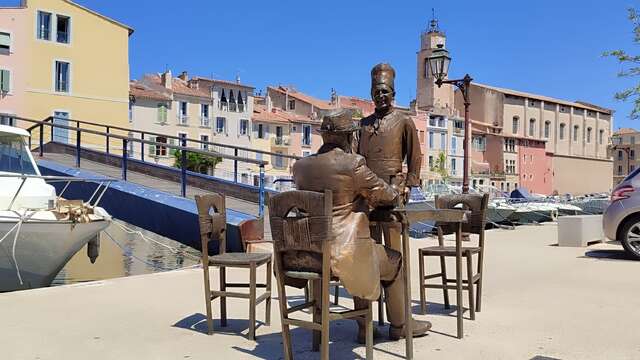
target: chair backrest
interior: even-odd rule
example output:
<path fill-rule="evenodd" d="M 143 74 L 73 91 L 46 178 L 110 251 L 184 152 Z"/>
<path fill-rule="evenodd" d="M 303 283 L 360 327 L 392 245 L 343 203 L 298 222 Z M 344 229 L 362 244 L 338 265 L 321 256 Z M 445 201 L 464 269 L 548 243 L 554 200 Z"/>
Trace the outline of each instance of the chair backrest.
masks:
<path fill-rule="evenodd" d="M 471 211 L 471 215 L 467 222 L 462 224 L 462 231 L 468 233 L 482 235 L 486 224 L 486 218 L 489 194 L 453 194 L 449 195 L 435 196 L 435 205 L 437 209 L 453 209 L 462 204 L 462 208 Z M 448 234 L 455 233 L 458 225 L 454 226 L 451 224 L 435 224 L 441 228 L 444 234 Z"/>
<path fill-rule="evenodd" d="M 326 189 L 324 193 L 295 190 L 285 192 L 272 196 L 269 201 L 269 213 L 272 237 L 274 244 L 274 253 L 279 267 L 278 271 L 299 271 L 320 273 L 322 270 L 323 250 L 327 247 L 323 246 L 332 240 L 331 224 L 332 220 L 332 192 Z"/>
<path fill-rule="evenodd" d="M 263 241 L 264 237 L 264 218 L 260 217 L 262 218 L 245 220 L 239 223 L 238 226 L 241 240 L 244 251 L 247 252 L 251 243 L 257 241 Z"/>
<path fill-rule="evenodd" d="M 226 215 L 225 196 L 215 193 L 214 194 L 196 195 L 195 198 L 199 219 L 199 227 L 203 253 L 208 253 L 208 246 L 210 240 L 219 241 L 219 254 L 226 253 Z"/>

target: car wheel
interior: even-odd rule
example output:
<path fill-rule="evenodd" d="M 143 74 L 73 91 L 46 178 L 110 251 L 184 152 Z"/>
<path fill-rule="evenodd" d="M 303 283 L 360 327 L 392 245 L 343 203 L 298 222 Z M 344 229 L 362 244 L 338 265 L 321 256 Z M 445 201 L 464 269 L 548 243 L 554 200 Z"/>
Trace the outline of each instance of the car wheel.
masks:
<path fill-rule="evenodd" d="M 640 261 L 640 216 L 636 216 L 626 221 L 621 231 L 621 238 L 620 240 L 625 250 L 632 256 L 636 259 Z"/>

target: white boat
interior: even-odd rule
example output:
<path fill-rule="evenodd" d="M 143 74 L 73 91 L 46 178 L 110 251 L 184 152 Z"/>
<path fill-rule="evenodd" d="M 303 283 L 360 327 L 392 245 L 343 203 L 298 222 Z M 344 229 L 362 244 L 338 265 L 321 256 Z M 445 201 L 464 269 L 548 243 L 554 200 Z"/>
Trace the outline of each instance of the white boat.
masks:
<path fill-rule="evenodd" d="M 0 125 L 0 291 L 9 291 L 49 286 L 56 275 L 72 257 L 88 242 L 97 238 L 97 234 L 111 224 L 111 216 L 103 209 L 97 206 L 108 185 L 110 180 L 42 176 L 26 144 L 29 133 L 22 129 Z M 61 195 L 73 181 L 99 181 L 91 199 L 86 204 L 79 200 L 64 200 Z M 56 188 L 47 182 L 66 182 L 66 187 L 56 196 Z"/>

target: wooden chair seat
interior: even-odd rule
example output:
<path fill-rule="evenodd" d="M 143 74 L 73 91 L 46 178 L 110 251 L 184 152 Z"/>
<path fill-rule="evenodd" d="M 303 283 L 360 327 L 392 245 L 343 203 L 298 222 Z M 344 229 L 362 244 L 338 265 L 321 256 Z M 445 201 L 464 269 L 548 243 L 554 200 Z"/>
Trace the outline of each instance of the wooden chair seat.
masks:
<path fill-rule="evenodd" d="M 216 266 L 227 266 L 231 267 L 238 266 L 248 266 L 253 263 L 257 266 L 261 265 L 271 260 L 271 253 L 225 253 L 219 255 L 209 256 L 209 265 Z"/>
<path fill-rule="evenodd" d="M 455 246 L 430 246 L 432 247 L 427 247 L 419 249 L 420 253 L 424 256 L 455 256 L 456 252 Z M 467 253 L 476 254 L 480 253 L 481 249 L 480 247 L 462 247 L 462 252 L 464 257 Z"/>

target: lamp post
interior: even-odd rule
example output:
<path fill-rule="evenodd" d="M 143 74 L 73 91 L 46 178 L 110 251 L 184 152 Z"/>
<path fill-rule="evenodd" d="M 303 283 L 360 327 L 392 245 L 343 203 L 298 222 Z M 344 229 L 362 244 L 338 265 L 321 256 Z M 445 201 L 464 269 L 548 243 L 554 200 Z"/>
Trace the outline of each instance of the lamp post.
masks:
<path fill-rule="evenodd" d="M 439 88 L 444 84 L 451 84 L 457 87 L 463 95 L 465 111 L 464 119 L 465 123 L 463 150 L 464 155 L 463 160 L 463 181 L 462 190 L 464 194 L 468 193 L 469 187 L 469 137 L 470 129 L 469 108 L 470 104 L 469 95 L 469 89 L 472 79 L 467 73 L 463 79 L 451 80 L 445 80 L 448 74 L 448 70 L 451 59 L 448 52 L 442 44 L 438 44 L 436 48 L 428 59 L 431 72 L 435 79 L 435 83 Z"/>

